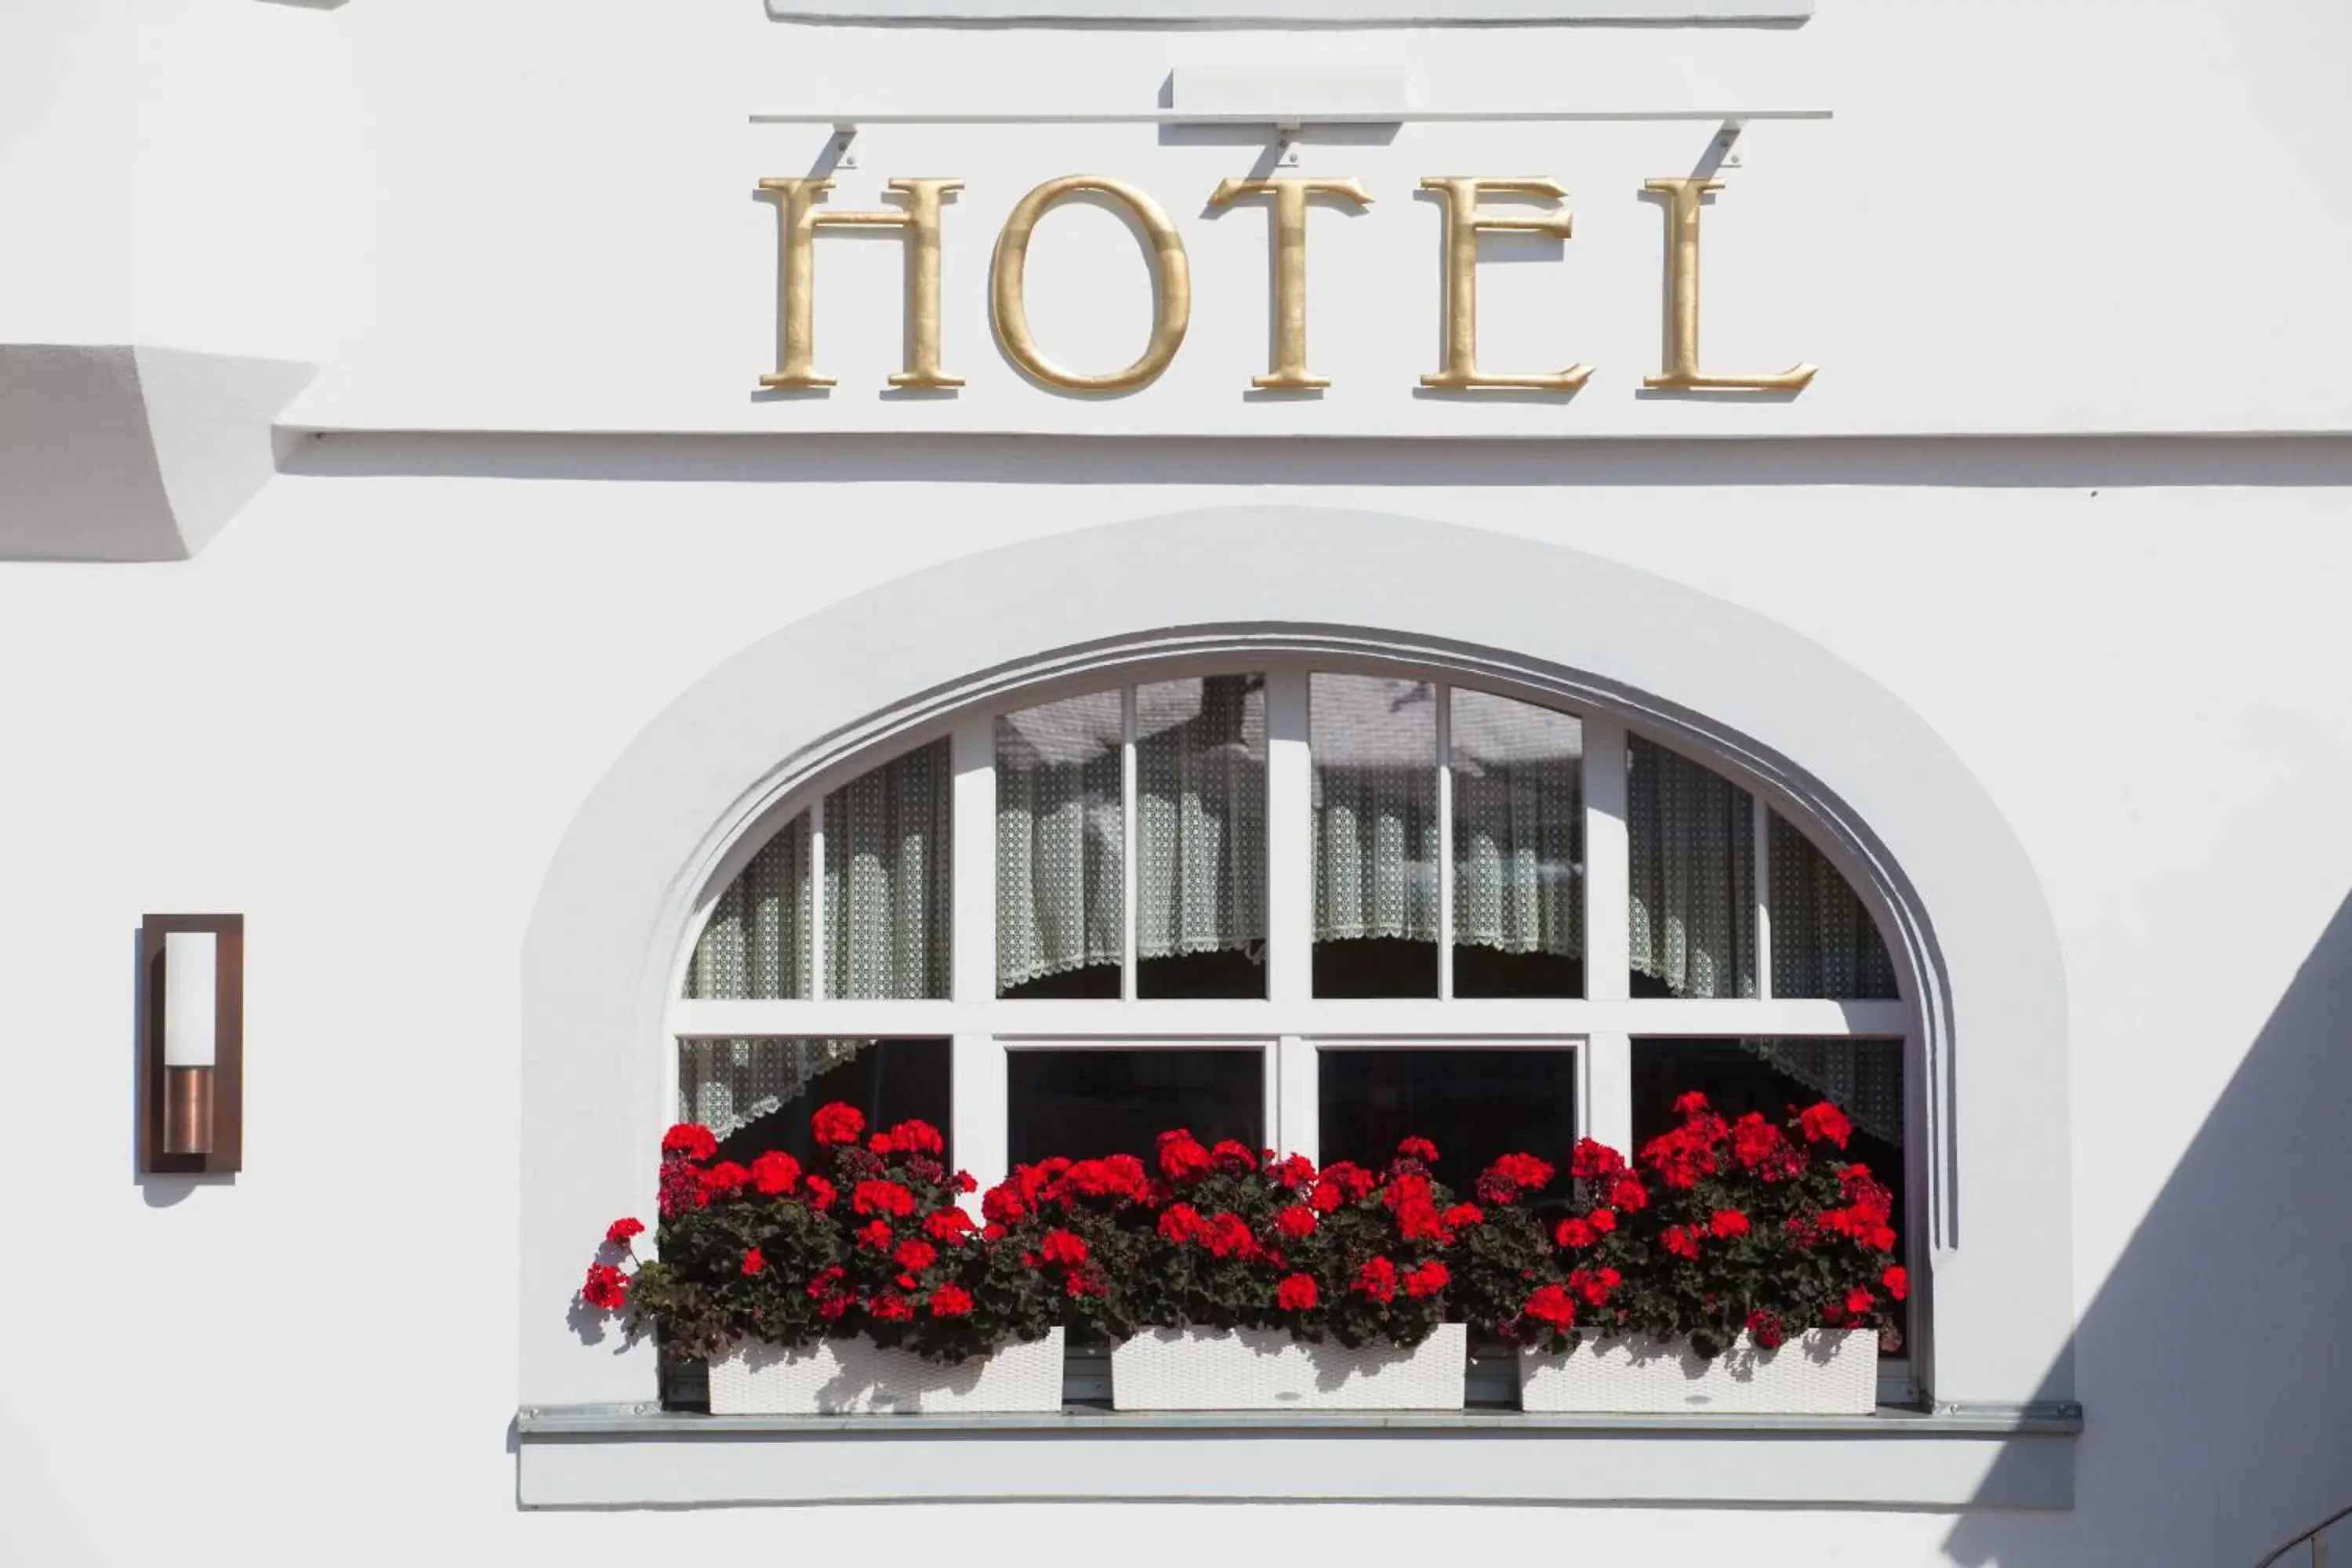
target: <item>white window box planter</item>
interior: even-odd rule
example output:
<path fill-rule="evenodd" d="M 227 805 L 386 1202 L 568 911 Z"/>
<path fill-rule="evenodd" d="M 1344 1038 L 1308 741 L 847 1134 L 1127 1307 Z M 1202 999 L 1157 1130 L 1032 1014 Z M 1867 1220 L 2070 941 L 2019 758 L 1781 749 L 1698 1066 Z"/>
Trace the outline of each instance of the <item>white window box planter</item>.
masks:
<path fill-rule="evenodd" d="M 1055 1412 L 1062 1406 L 1064 1331 L 1056 1328 L 1036 1342 L 1010 1343 L 992 1355 L 950 1365 L 900 1350 L 883 1349 L 864 1339 L 834 1340 L 794 1350 L 745 1342 L 709 1364 L 709 1408 L 713 1415 L 954 1414 Z"/>
<path fill-rule="evenodd" d="M 1464 1406 L 1467 1364 L 1466 1329 L 1461 1324 L 1445 1324 L 1412 1349 L 1388 1346 L 1351 1350 L 1336 1342 L 1301 1343 L 1284 1330 L 1152 1330 L 1117 1343 L 1112 1352 L 1112 1398 L 1118 1411 L 1459 1410 Z"/>
<path fill-rule="evenodd" d="M 1585 1414 L 1869 1415 L 1876 1405 L 1877 1336 L 1871 1331 L 1814 1330 L 1774 1350 L 1758 1349 L 1745 1333 L 1723 1354 L 1711 1361 L 1698 1357 L 1683 1340 L 1661 1343 L 1643 1337 L 1585 1341 L 1565 1355 L 1526 1353 L 1520 1357 L 1521 1404 L 1526 1411 Z"/>

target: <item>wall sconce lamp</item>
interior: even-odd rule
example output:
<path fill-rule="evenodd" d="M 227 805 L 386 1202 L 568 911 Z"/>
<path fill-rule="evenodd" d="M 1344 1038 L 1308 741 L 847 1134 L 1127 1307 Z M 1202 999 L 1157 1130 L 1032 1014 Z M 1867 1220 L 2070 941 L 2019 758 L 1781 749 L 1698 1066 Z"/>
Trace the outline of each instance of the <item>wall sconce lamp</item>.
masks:
<path fill-rule="evenodd" d="M 231 1173 L 241 1169 L 242 1119 L 243 920 L 241 915 L 150 915 L 142 917 L 139 1079 L 140 1166 L 147 1173 Z"/>

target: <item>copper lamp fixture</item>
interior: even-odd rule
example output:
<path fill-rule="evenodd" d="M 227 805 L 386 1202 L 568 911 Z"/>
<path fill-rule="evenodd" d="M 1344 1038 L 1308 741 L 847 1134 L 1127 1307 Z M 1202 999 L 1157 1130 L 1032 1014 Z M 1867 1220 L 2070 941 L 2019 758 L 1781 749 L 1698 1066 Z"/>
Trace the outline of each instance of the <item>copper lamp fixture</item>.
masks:
<path fill-rule="evenodd" d="M 241 1167 L 243 918 L 239 915 L 147 915 L 142 920 L 139 1096 L 141 1169 L 148 1173 L 200 1174 L 235 1173 Z"/>

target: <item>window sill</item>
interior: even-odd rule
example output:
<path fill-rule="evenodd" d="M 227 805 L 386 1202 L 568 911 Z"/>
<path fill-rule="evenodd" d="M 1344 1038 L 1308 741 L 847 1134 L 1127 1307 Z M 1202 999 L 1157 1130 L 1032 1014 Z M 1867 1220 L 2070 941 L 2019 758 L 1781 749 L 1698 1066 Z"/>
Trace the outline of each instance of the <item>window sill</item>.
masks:
<path fill-rule="evenodd" d="M 1547 1415 L 1494 1409 L 1441 1413 L 1129 1414 L 1073 1405 L 1055 1415 L 756 1417 L 666 1413 L 647 1406 L 532 1406 L 519 1412 L 520 1500 L 525 1508 L 597 1508 L 867 1501 L 1190 1500 L 1513 1503 L 1660 1502 L 1868 1507 L 2067 1509 L 2073 1504 L 2073 1441 L 2083 1423 L 2074 1406 L 1880 1411 L 1870 1416 Z"/>
<path fill-rule="evenodd" d="M 1469 4 L 1423 0 L 767 0 L 771 18 L 935 22 L 1108 22 L 1150 26 L 1244 22 L 1429 25 L 1505 22 L 1546 23 L 1789 23 L 1807 21 L 1813 12 L 1813 0 L 1474 0 Z"/>

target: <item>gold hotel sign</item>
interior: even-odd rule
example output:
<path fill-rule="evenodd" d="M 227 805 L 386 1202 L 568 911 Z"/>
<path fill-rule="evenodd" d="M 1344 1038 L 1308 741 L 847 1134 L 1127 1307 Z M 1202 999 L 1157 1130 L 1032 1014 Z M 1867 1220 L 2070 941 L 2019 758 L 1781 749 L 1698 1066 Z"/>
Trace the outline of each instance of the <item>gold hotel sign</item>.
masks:
<path fill-rule="evenodd" d="M 1141 188 L 1106 175 L 1073 174 L 1042 183 L 1016 203 L 1000 229 L 990 268 L 991 321 L 1003 352 L 1035 383 L 1076 392 L 1118 392 L 1148 385 L 1166 370 L 1182 345 L 1192 312 L 1190 269 L 1183 241 L 1164 210 Z M 1145 236 L 1155 282 L 1154 317 L 1147 348 L 1131 364 L 1099 374 L 1070 371 L 1045 356 L 1031 333 L 1024 295 L 1025 268 L 1036 225 L 1056 202 L 1090 193 L 1126 207 Z M 940 208 L 963 182 L 939 178 L 891 178 L 898 209 L 847 212 L 823 205 L 833 182 L 813 177 L 761 180 L 759 187 L 778 198 L 782 237 L 781 364 L 760 384 L 771 388 L 824 388 L 835 384 L 814 368 L 815 237 L 827 226 L 889 227 L 899 231 L 907 247 L 908 364 L 887 380 L 898 388 L 950 388 L 964 384 L 940 363 Z M 1572 394 L 1595 369 L 1581 363 L 1553 373 L 1497 373 L 1481 370 L 1476 342 L 1478 238 L 1486 231 L 1530 232 L 1565 240 L 1573 233 L 1566 187 L 1547 177 L 1436 176 L 1420 182 L 1444 206 L 1445 328 L 1443 363 L 1420 384 L 1443 389 L 1515 388 Z M 1269 203 L 1273 275 L 1273 363 L 1251 384 L 1266 390 L 1312 390 L 1330 384 L 1307 369 L 1306 236 L 1310 200 L 1363 207 L 1373 199 L 1355 178 L 1223 180 L 1209 199 L 1214 206 L 1263 198 Z M 1700 215 L 1704 197 L 1723 188 L 1721 181 L 1691 177 L 1648 180 L 1643 194 L 1663 198 L 1667 251 L 1667 363 L 1643 383 L 1650 390 L 1796 392 L 1811 381 L 1817 367 L 1805 363 L 1774 374 L 1735 374 L 1702 370 L 1698 347 Z M 1486 195 L 1549 201 L 1549 212 L 1499 212 L 1481 205 Z"/>

